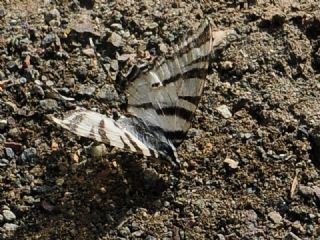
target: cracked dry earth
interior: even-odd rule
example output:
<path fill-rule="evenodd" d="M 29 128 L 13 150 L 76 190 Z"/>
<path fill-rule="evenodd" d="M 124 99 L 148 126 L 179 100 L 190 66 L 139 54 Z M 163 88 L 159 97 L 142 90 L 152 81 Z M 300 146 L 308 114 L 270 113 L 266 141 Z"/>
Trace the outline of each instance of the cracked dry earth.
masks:
<path fill-rule="evenodd" d="M 132 1 L 76 0 L 54 1 L 3 0 L 0 4 L 0 239 L 258 239 L 319 239 L 320 235 L 320 37 L 320 2 L 315 0 L 295 1 L 158 1 L 144 0 Z M 187 138 L 177 151 L 183 164 L 179 179 L 173 169 L 162 162 L 127 153 L 73 135 L 57 127 L 46 118 L 50 113 L 59 116 L 77 106 L 95 110 L 110 116 L 120 113 L 125 100 L 117 82 L 135 65 L 149 66 L 156 57 L 171 55 L 173 46 L 190 30 L 196 28 L 204 17 L 210 17 L 216 29 L 235 29 L 239 37 L 211 59 L 210 70 L 204 94 Z M 95 44 L 98 56 L 94 52 L 90 42 Z"/>

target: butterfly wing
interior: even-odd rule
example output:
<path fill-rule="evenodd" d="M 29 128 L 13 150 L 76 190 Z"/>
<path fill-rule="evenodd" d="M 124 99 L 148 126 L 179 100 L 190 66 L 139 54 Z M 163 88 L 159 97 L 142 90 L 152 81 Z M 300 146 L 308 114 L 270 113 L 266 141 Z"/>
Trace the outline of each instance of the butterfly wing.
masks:
<path fill-rule="evenodd" d="M 81 136 L 95 140 L 101 142 L 129 151 L 141 153 L 146 156 L 151 156 L 158 157 L 157 151 L 151 148 L 141 141 L 132 131 L 128 131 L 125 125 L 120 123 L 125 121 L 118 122 L 114 120 L 96 112 L 89 111 L 83 110 L 85 111 L 74 111 L 66 115 L 63 120 L 52 117 L 52 120 L 57 124 L 75 134 Z"/>
<path fill-rule="evenodd" d="M 177 48 L 173 57 L 158 63 L 149 71 L 142 74 L 129 84 L 126 91 L 127 95 L 128 103 L 127 111 L 133 115 L 142 119 L 155 126 L 162 128 L 168 139 L 170 139 L 175 146 L 179 145 L 183 140 L 188 130 L 191 126 L 191 122 L 202 94 L 208 69 L 208 59 L 214 47 L 221 44 L 228 33 L 228 31 L 211 32 L 210 24 L 206 21 L 193 36 L 190 37 Z"/>

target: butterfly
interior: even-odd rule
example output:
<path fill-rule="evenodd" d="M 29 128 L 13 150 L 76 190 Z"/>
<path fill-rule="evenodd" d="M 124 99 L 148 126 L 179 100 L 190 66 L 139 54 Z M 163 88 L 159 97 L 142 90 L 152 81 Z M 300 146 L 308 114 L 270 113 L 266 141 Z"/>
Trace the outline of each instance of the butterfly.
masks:
<path fill-rule="evenodd" d="M 157 61 L 149 71 L 141 72 L 131 81 L 127 85 L 125 91 L 127 99 L 127 115 L 115 120 L 99 113 L 87 110 L 72 111 L 65 116 L 63 120 L 53 117 L 51 118 L 55 123 L 77 135 L 89 138 L 124 150 L 138 153 L 156 158 L 160 157 L 169 161 L 176 166 L 179 162 L 176 149 L 184 139 L 190 127 L 202 94 L 208 72 L 209 58 L 215 49 L 225 45 L 228 36 L 235 34 L 234 30 L 212 31 L 210 23 L 206 20 L 194 34 L 184 40 L 179 46 L 175 46 L 173 56 Z"/>

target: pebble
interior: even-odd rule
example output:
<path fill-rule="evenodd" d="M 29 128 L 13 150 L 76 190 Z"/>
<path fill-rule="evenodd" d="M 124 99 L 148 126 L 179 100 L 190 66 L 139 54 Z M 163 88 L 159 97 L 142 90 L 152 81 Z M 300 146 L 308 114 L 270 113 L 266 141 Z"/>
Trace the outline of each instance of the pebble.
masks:
<path fill-rule="evenodd" d="M 8 210 L 3 210 L 2 214 L 4 218 L 4 220 L 10 222 L 16 219 L 16 217 L 14 213 L 12 211 Z"/>
<path fill-rule="evenodd" d="M 7 148 L 9 147 L 5 148 L 6 155 L 9 159 L 13 159 L 15 156 L 15 154 L 13 150 L 11 149 L 13 148 Z"/>
<path fill-rule="evenodd" d="M 4 220 L 4 218 L 2 214 L 0 214 L 0 222 L 1 224 Z"/>
<path fill-rule="evenodd" d="M 227 119 L 232 117 L 232 114 L 229 109 L 228 106 L 224 105 L 222 105 L 216 108 L 216 109 L 223 117 Z"/>
<path fill-rule="evenodd" d="M 224 163 L 226 163 L 231 169 L 235 169 L 239 167 L 238 166 L 239 162 L 227 157 L 224 161 Z"/>
<path fill-rule="evenodd" d="M 314 189 L 312 187 L 301 185 L 299 185 L 299 191 L 301 194 L 302 195 L 306 197 L 310 197 L 309 198 L 313 197 L 314 193 Z"/>
<path fill-rule="evenodd" d="M 292 232 L 289 232 L 285 237 L 284 239 L 287 240 L 301 240 L 301 238 L 300 238 Z"/>
<path fill-rule="evenodd" d="M 43 108 L 45 110 L 54 110 L 58 108 L 58 104 L 56 100 L 54 99 L 42 99 L 44 100 L 40 100 L 40 104 L 41 108 Z"/>
<path fill-rule="evenodd" d="M 115 47 L 120 47 L 122 44 L 122 37 L 118 34 L 114 32 L 113 31 L 111 35 L 108 39 L 108 43 L 109 42 Z"/>
<path fill-rule="evenodd" d="M 53 20 L 59 20 L 60 18 L 60 13 L 56 8 L 54 9 L 53 9 L 47 13 L 46 12 L 44 19 L 45 17 L 45 21 L 48 25 L 50 21 Z"/>
<path fill-rule="evenodd" d="M 134 237 L 140 237 L 145 233 L 143 231 L 139 230 L 132 233 L 133 238 Z"/>
<path fill-rule="evenodd" d="M 0 130 L 4 130 L 8 125 L 8 122 L 5 118 L 4 120 L 0 120 Z"/>
<path fill-rule="evenodd" d="M 3 158 L 4 159 L 0 159 L 0 167 L 4 167 L 8 165 L 9 163 L 9 161 L 8 160 Z"/>
<path fill-rule="evenodd" d="M 271 211 L 268 215 L 268 216 L 270 219 L 271 220 L 276 224 L 278 224 L 282 223 L 282 217 L 278 212 L 274 211 L 272 213 Z"/>
<path fill-rule="evenodd" d="M 119 96 L 116 90 L 112 84 L 107 84 L 101 88 L 97 94 L 97 97 L 101 99 L 105 100 L 109 103 L 114 103 L 119 101 Z"/>
<path fill-rule="evenodd" d="M 33 147 L 25 149 L 21 155 L 21 160 L 25 162 L 34 160 L 35 157 L 36 159 L 37 154 L 37 150 L 34 148 Z"/>
<path fill-rule="evenodd" d="M 153 237 L 155 236 L 147 235 L 145 239 L 146 240 L 156 240 L 158 238 Z"/>
<path fill-rule="evenodd" d="M 89 96 L 93 95 L 96 89 L 94 86 L 92 86 L 80 85 L 78 91 L 77 90 L 78 94 L 83 95 Z"/>
<path fill-rule="evenodd" d="M 85 48 L 87 49 L 83 49 L 82 52 L 85 56 L 91 57 L 95 57 L 95 52 L 93 48 Z"/>
<path fill-rule="evenodd" d="M 96 159 L 100 159 L 105 156 L 106 156 L 107 152 L 107 149 L 105 145 L 104 144 L 100 144 L 100 145 L 93 146 L 91 150 L 91 156 Z"/>
<path fill-rule="evenodd" d="M 19 226 L 15 224 L 10 223 L 6 223 L 3 225 L 3 229 L 8 232 L 12 232 L 16 231 Z"/>
<path fill-rule="evenodd" d="M 230 61 L 223 61 L 225 62 L 221 62 L 221 66 L 222 70 L 229 70 L 233 68 L 233 63 Z"/>
<path fill-rule="evenodd" d="M 50 33 L 46 35 L 41 42 L 41 46 L 43 47 L 47 47 L 49 46 L 56 41 L 56 35 L 54 33 Z"/>

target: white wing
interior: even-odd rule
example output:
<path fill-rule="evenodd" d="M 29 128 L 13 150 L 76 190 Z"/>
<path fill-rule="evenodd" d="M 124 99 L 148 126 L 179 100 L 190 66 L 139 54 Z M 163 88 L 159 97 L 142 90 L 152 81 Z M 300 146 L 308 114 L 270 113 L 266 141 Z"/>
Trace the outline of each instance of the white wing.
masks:
<path fill-rule="evenodd" d="M 212 32 L 209 22 L 205 22 L 194 35 L 182 43 L 176 50 L 176 54 L 171 58 L 158 64 L 151 70 L 141 75 L 128 85 L 127 92 L 128 104 L 127 111 L 133 115 L 140 118 L 153 125 L 162 128 L 166 135 L 176 146 L 181 143 L 191 125 L 191 121 L 202 94 L 208 69 L 208 59 L 214 48 L 220 45 L 224 42 L 225 38 L 231 31 L 226 31 Z"/>
<path fill-rule="evenodd" d="M 77 135 L 85 137 L 117 147 L 129 151 L 141 153 L 146 156 L 151 156 L 158 157 L 158 152 L 145 144 L 132 133 L 127 131 L 126 127 L 119 124 L 114 120 L 96 112 L 88 111 L 75 111 L 70 113 L 62 120 L 52 117 L 53 121 L 62 127 L 76 134 Z"/>

